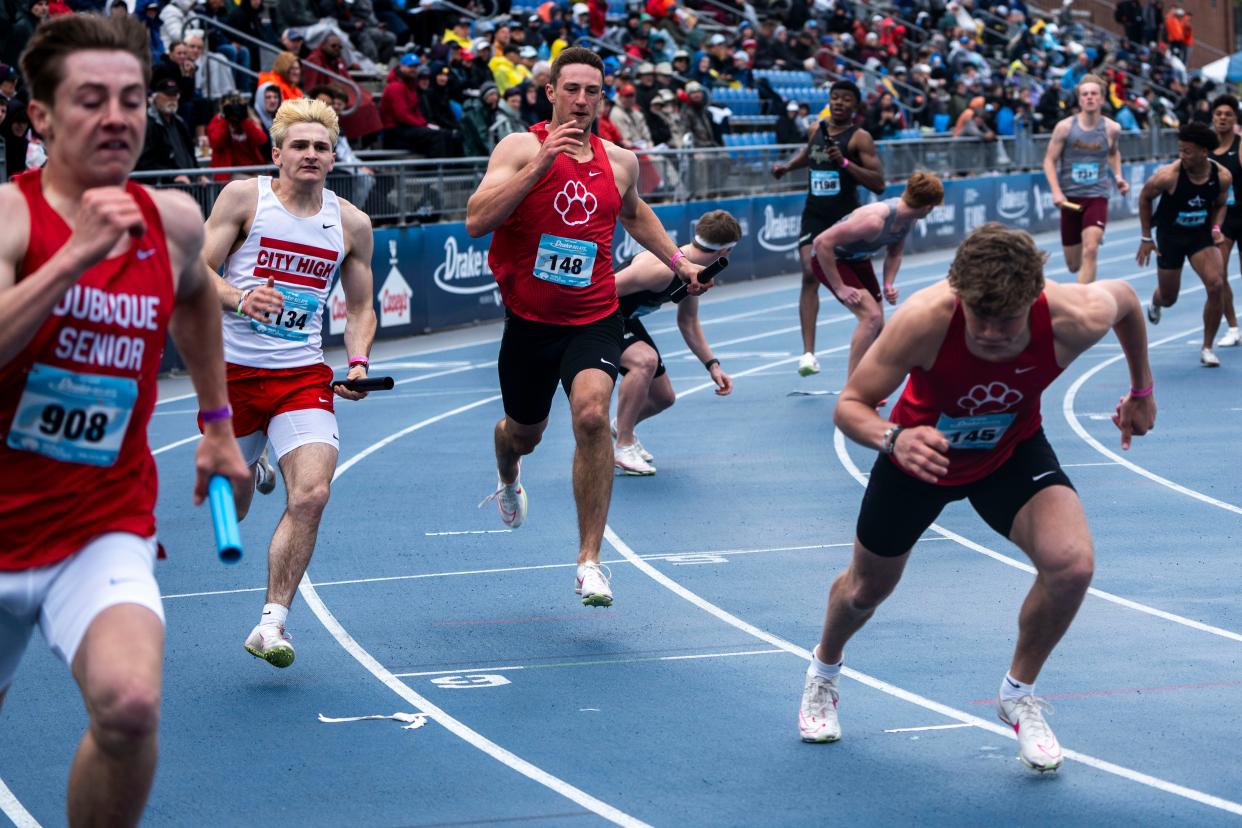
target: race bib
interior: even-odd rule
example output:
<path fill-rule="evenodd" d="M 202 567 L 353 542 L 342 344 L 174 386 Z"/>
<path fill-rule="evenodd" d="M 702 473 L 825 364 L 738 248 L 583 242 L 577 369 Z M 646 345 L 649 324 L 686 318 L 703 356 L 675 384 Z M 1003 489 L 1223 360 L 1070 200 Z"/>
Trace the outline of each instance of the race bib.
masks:
<path fill-rule="evenodd" d="M 810 170 L 810 191 L 813 196 L 825 197 L 838 195 L 841 191 L 840 172 L 833 170 L 814 170 Z"/>
<path fill-rule="evenodd" d="M 1177 216 L 1175 222 L 1178 226 L 1189 227 L 1197 227 L 1206 224 L 1208 216 L 1208 210 L 1198 210 L 1194 211 L 1180 211 Z"/>
<path fill-rule="evenodd" d="M 265 321 L 250 319 L 250 327 L 259 334 L 302 343 L 308 340 L 310 332 L 306 330 L 308 323 L 314 318 L 319 302 L 314 296 L 294 291 L 281 287 L 277 287 L 283 298 L 283 306 L 279 312 L 265 314 Z"/>
<path fill-rule="evenodd" d="M 44 364 L 35 364 L 29 372 L 7 439 L 9 448 L 41 454 L 57 461 L 106 467 L 114 464 L 119 454 L 138 395 L 137 380 L 129 378 L 76 373 Z"/>
<path fill-rule="evenodd" d="M 954 418 L 941 414 L 935 427 L 946 436 L 951 449 L 993 449 L 1015 418 L 1015 414 L 996 414 Z"/>
<path fill-rule="evenodd" d="M 538 279 L 574 288 L 585 288 L 591 284 L 598 246 L 594 243 L 547 234 L 543 234 L 540 239 L 533 274 Z"/>
<path fill-rule="evenodd" d="M 1073 163 L 1071 167 L 1071 180 L 1077 184 L 1091 184 L 1096 182 L 1099 178 L 1099 166 L 1095 163 Z"/>
<path fill-rule="evenodd" d="M 1227 199 L 1227 206 L 1234 206 L 1236 202 L 1233 188 L 1232 187 L 1228 190 Z"/>

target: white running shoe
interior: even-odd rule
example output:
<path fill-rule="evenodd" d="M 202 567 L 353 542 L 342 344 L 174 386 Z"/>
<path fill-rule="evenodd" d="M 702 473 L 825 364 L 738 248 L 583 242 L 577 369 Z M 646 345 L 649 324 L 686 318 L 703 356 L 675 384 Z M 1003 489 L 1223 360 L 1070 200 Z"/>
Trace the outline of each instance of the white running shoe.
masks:
<path fill-rule="evenodd" d="M 812 352 L 807 352 L 799 359 L 798 372 L 801 376 L 808 376 L 819 373 L 821 369 L 819 364 L 815 356 Z"/>
<path fill-rule="evenodd" d="M 618 446 L 614 448 L 614 464 L 624 475 L 639 476 L 650 476 L 656 474 L 656 468 L 643 458 L 636 443 L 626 446 Z"/>
<path fill-rule="evenodd" d="M 827 679 L 808 671 L 798 717 L 799 730 L 802 741 L 812 743 L 826 743 L 838 740 L 841 734 L 837 711 L 839 696 L 836 679 Z"/>
<path fill-rule="evenodd" d="M 647 451 L 635 434 L 635 440 L 634 444 L 637 448 L 639 453 L 646 462 L 652 463 L 654 458 L 649 451 Z M 610 429 L 612 438 L 615 444 L 618 432 L 615 417 L 610 424 Z"/>
<path fill-rule="evenodd" d="M 1224 337 L 1217 342 L 1218 347 L 1233 347 L 1242 344 L 1242 335 L 1240 335 L 1239 328 L 1234 327 L 1230 327 Z"/>
<path fill-rule="evenodd" d="M 496 501 L 502 522 L 511 528 L 516 529 L 523 525 L 528 512 L 528 503 L 527 494 L 520 481 L 520 468 L 519 478 L 509 485 L 498 481 L 497 489 L 486 497 L 478 505 L 479 509 L 490 501 Z"/>
<path fill-rule="evenodd" d="M 1147 316 L 1150 322 L 1154 325 L 1159 324 L 1161 317 L 1162 307 L 1153 303 L 1148 303 L 1147 312 Z"/>
<path fill-rule="evenodd" d="M 1028 695 L 1014 701 L 1006 700 L 998 696 L 997 713 L 1000 720 L 1013 727 L 1019 742 L 1019 758 L 1027 766 L 1042 773 L 1057 770 L 1062 762 L 1062 751 L 1057 739 L 1045 721 L 1043 711 L 1046 707 L 1051 712 L 1052 708 L 1047 702 L 1032 695 Z"/>
<path fill-rule="evenodd" d="M 268 456 L 268 449 L 265 447 L 259 459 L 255 469 L 256 475 L 256 482 L 255 486 L 258 493 L 265 495 L 270 494 L 274 489 L 276 485 L 276 471 L 270 463 Z"/>
<path fill-rule="evenodd" d="M 582 597 L 582 604 L 586 606 L 609 607 L 613 601 L 613 594 L 610 587 L 610 573 L 607 569 L 594 562 L 587 562 L 578 565 L 575 583 L 575 592 Z"/>
<path fill-rule="evenodd" d="M 1206 367 L 1219 367 L 1221 363 L 1219 359 L 1210 348 L 1203 348 L 1201 351 L 1201 364 Z"/>
<path fill-rule="evenodd" d="M 245 649 L 254 656 L 264 660 L 278 668 L 287 668 L 295 661 L 295 653 L 290 638 L 284 627 L 268 624 L 260 624 L 255 627 L 245 641 Z"/>

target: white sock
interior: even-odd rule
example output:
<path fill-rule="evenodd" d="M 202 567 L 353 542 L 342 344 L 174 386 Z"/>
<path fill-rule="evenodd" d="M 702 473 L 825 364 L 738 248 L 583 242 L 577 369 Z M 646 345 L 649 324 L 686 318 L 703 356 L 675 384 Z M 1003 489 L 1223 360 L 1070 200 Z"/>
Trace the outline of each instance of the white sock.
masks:
<path fill-rule="evenodd" d="M 1035 683 L 1029 684 L 1017 681 L 1011 675 L 1006 674 L 1000 686 L 1000 696 L 1003 700 L 1010 701 L 1015 701 L 1025 696 L 1034 695 L 1035 689 Z"/>
<path fill-rule="evenodd" d="M 828 664 L 820 660 L 816 652 L 817 648 L 813 648 L 811 661 L 807 671 L 808 675 L 813 675 L 830 680 L 836 681 L 843 665 L 843 660 L 834 665 Z"/>
<path fill-rule="evenodd" d="M 287 607 L 276 603 L 268 603 L 264 605 L 260 624 L 282 627 L 285 625 L 289 610 Z"/>

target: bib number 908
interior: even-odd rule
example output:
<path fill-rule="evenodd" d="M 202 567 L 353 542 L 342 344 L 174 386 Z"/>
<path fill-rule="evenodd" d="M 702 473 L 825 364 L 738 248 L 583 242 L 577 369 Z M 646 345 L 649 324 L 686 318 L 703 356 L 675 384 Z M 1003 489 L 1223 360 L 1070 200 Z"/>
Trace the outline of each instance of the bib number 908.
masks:
<path fill-rule="evenodd" d="M 66 409 L 60 405 L 52 404 L 44 408 L 40 416 L 39 431 L 50 437 L 60 436 L 73 442 L 83 438 L 88 442 L 99 443 L 105 435 L 109 416 L 100 410 L 88 415 L 85 410 L 77 408 Z"/>

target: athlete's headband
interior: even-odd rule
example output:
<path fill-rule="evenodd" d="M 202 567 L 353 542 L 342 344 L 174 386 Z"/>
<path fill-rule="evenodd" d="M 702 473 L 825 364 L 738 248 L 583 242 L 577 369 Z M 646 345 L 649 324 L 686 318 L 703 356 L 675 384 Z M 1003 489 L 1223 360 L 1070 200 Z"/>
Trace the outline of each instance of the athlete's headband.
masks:
<path fill-rule="evenodd" d="M 734 245 L 738 242 L 729 242 L 721 244 L 711 242 L 704 240 L 700 235 L 695 234 L 693 241 L 696 246 L 708 251 L 717 251 Z"/>

